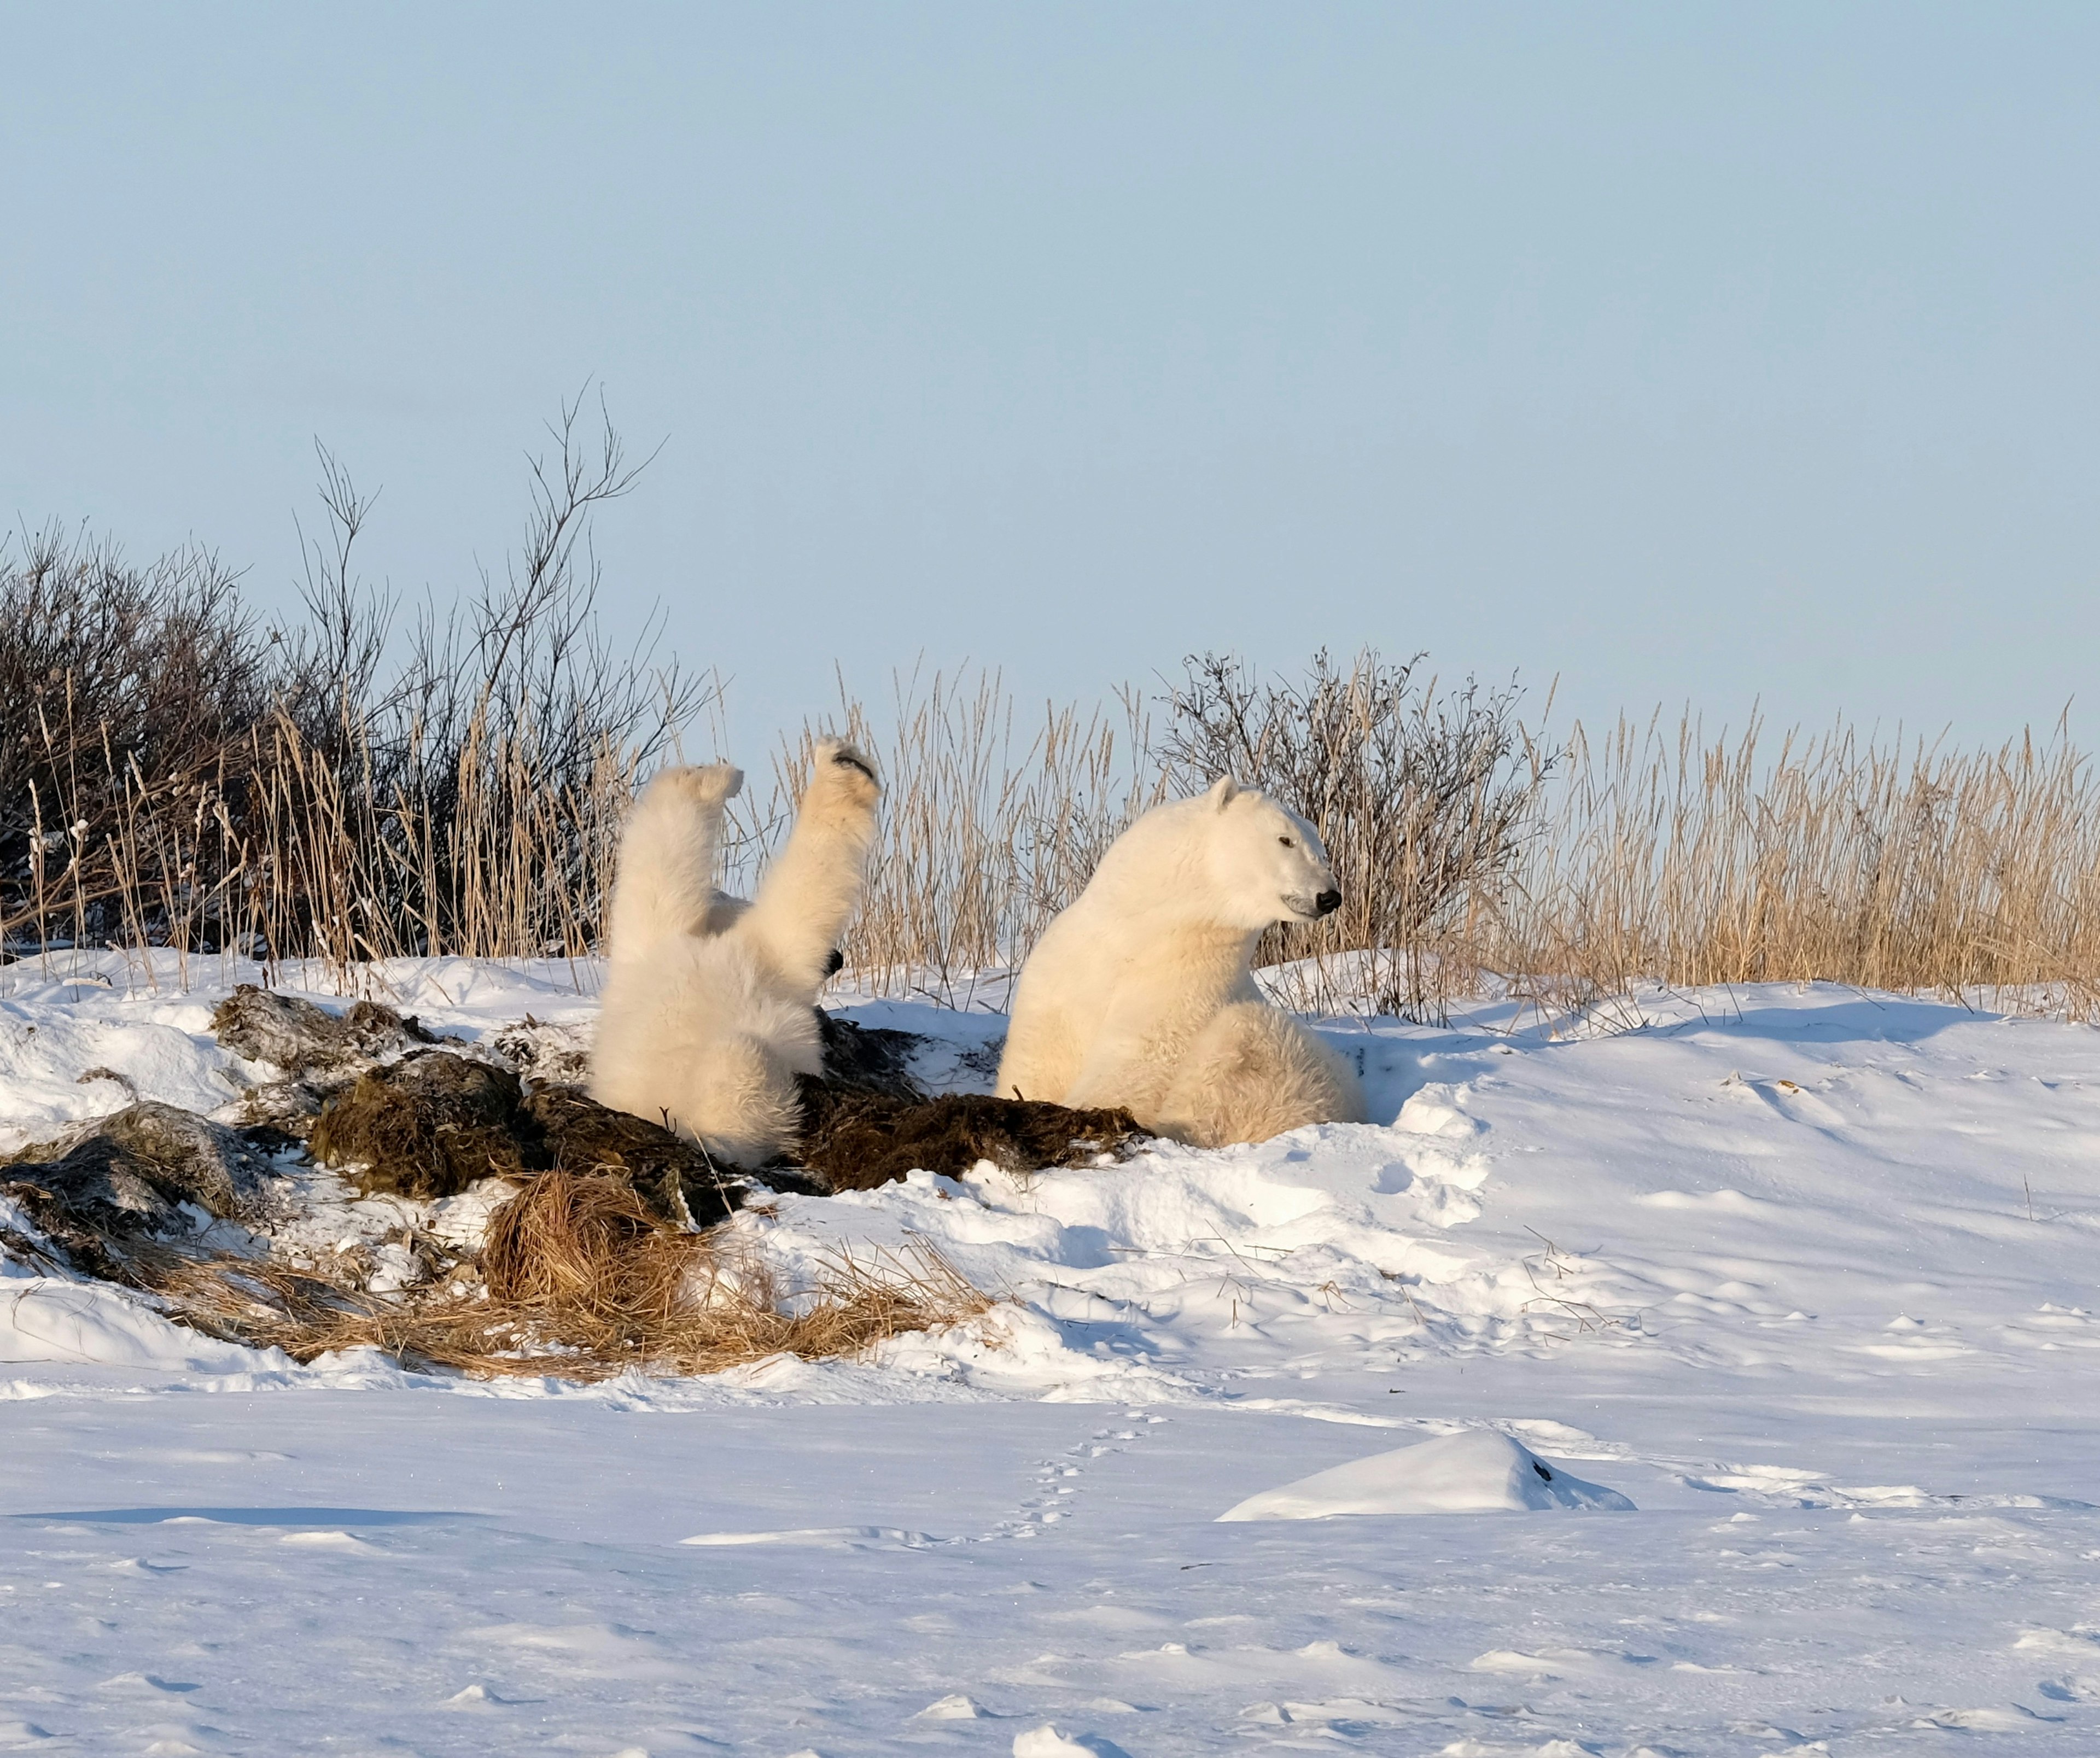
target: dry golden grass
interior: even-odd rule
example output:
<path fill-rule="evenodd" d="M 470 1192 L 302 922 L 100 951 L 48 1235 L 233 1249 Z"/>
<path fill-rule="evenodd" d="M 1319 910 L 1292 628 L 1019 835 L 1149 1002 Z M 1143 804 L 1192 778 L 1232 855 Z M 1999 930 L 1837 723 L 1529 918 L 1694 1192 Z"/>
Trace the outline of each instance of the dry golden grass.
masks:
<path fill-rule="evenodd" d="M 627 1185 L 615 1179 L 557 1170 L 539 1175 L 492 1215 L 479 1261 L 489 1302 L 545 1342 L 609 1359 L 646 1354 L 681 1353 L 690 1326 L 706 1309 L 695 1286 L 711 1280 L 715 1251 L 705 1236 L 664 1228 Z"/>
<path fill-rule="evenodd" d="M 811 1288 L 784 1294 L 768 1267 L 750 1254 L 732 1254 L 717 1237 L 663 1227 L 619 1180 L 554 1171 L 539 1174 L 494 1215 L 479 1258 L 480 1286 L 448 1265 L 423 1289 L 375 1296 L 320 1271 L 229 1256 L 196 1257 L 164 1248 L 130 1255 L 136 1281 L 165 1302 L 171 1316 L 211 1334 L 259 1347 L 276 1346 L 301 1362 L 342 1349 L 373 1346 L 410 1367 L 449 1368 L 481 1377 L 556 1377 L 593 1381 L 628 1371 L 707 1374 L 787 1354 L 810 1359 L 858 1356 L 890 1337 L 960 1322 L 993 1306 L 930 1243 L 916 1240 L 902 1254 L 830 1259 Z"/>
<path fill-rule="evenodd" d="M 898 679 L 889 712 L 879 718 L 842 690 L 836 725 L 876 756 L 885 782 L 883 820 L 861 905 L 842 949 L 856 984 L 879 993 L 923 992 L 949 1005 L 969 1005 L 982 974 L 1020 961 L 1054 914 L 1079 893 L 1110 842 L 1138 813 L 1162 797 L 1166 780 L 1149 756 L 1149 730 L 1140 698 L 1126 691 L 1114 709 L 1044 703 L 1038 714 L 1021 707 L 995 672 Z M 742 842 L 732 860 L 731 884 L 748 888 L 791 821 L 818 726 L 807 726 L 776 756 L 770 796 L 740 800 Z"/>
<path fill-rule="evenodd" d="M 495 958 L 589 955 L 637 774 L 637 753 L 605 748 L 577 778 L 551 779 L 530 734 L 496 734 L 485 703 L 474 710 L 463 749 L 442 774 L 379 782 L 366 728 L 346 729 L 346 756 L 322 749 L 281 711 L 254 725 L 238 751 L 240 818 L 229 810 L 226 752 L 215 772 L 147 777 L 116 762 L 73 791 L 113 803 L 101 815 L 107 826 L 90 839 L 69 831 L 88 815 L 70 795 L 32 799 L 24 904 L 0 928 L 39 945 L 86 945 L 115 919 L 108 944 L 126 949 L 164 945 L 176 951 L 179 982 L 188 986 L 194 960 L 208 981 L 218 960 L 196 960 L 199 946 L 251 951 L 265 959 L 317 958 L 341 971 L 374 960 L 429 953 Z M 90 734 L 46 727 L 55 751 L 79 747 L 107 758 Z"/>
<path fill-rule="evenodd" d="M 1508 759 L 1537 778 L 1522 819 L 1495 829 L 1499 778 L 1461 748 L 1430 785 L 1381 794 L 1346 760 L 1355 698 L 1344 689 L 1323 738 L 1338 751 L 1330 807 L 1312 809 L 1334 851 L 1345 907 L 1326 923 L 1264 941 L 1290 1004 L 1317 1011 L 1394 1007 L 1428 1018 L 1501 980 L 1558 1005 L 1583 1005 L 1648 979 L 1687 985 L 1811 980 L 1946 995 L 2084 1018 L 2100 1017 L 2100 782 L 2064 731 L 1979 751 L 1881 740 L 1842 723 L 1824 734 L 1704 736 L 1697 724 L 1618 725 L 1600 739 L 1577 725 L 1556 751 L 1524 741 Z M 992 677 L 902 696 L 883 754 L 887 793 L 884 838 L 847 953 L 857 981 L 880 993 L 921 988 L 945 1001 L 967 1002 L 976 972 L 1019 963 L 1054 913 L 1076 895 L 1109 840 L 1170 786 L 1134 697 L 1120 720 L 1049 707 L 1031 737 L 1017 736 L 1016 707 Z M 797 770 L 783 763 L 779 795 L 788 798 Z"/>
<path fill-rule="evenodd" d="M 1317 821 L 1336 861 L 1343 906 L 1321 923 L 1265 937 L 1263 959 L 1291 962 L 1288 998 L 1308 1007 L 1370 1007 L 1433 1018 L 1496 976 L 1577 1002 L 1651 977 L 1687 985 L 1803 978 L 2016 999 L 2092 1016 L 2100 997 L 2100 789 L 2065 734 L 1973 751 L 1886 741 L 1842 724 L 1819 736 L 1705 738 L 1694 720 L 1546 742 L 1521 720 L 1516 687 L 1448 686 L 1369 650 L 1343 663 L 1321 653 L 1289 678 L 1211 654 L 1108 707 L 1018 703 L 995 672 L 910 676 L 876 715 L 842 690 L 836 723 L 877 751 L 887 781 L 885 826 L 845 953 L 862 986 L 970 1002 L 983 972 L 1017 966 L 1121 829 L 1149 804 L 1231 769 Z M 227 977 L 192 965 L 205 949 L 329 962 L 346 989 L 368 962 L 410 954 L 580 958 L 593 950 L 633 786 L 721 698 L 717 681 L 652 663 L 654 623 L 632 653 L 607 648 L 595 619 L 590 520 L 637 481 L 608 416 L 567 400 L 531 470 L 525 541 L 446 611 L 426 614 L 394 663 L 394 600 L 364 584 L 353 559 L 373 503 L 322 452 L 323 533 L 305 552 L 307 616 L 276 628 L 243 605 L 238 575 L 194 545 L 142 566 L 84 531 L 0 540 L 0 956 L 98 946 L 172 948 L 182 985 Z M 787 739 L 769 798 L 748 797 L 728 878 L 746 886 L 791 819 L 814 725 Z"/>
<path fill-rule="evenodd" d="M 2062 734 L 1978 752 L 1878 744 L 1845 725 L 1818 737 L 1771 737 L 1757 724 L 1736 738 L 1707 739 L 1688 721 L 1674 734 L 1621 724 L 1599 743 L 1577 734 L 1560 792 L 1506 883 L 1467 927 L 1462 962 L 1554 980 L 1589 995 L 1617 994 L 1640 978 L 1689 985 L 1814 980 L 1971 998 L 2092 1018 L 2100 1009 L 2100 791 L 2089 761 Z"/>
<path fill-rule="evenodd" d="M 1856 729 L 1707 738 L 1695 721 L 1574 730 L 1555 752 L 1526 742 L 1511 762 L 1547 763 L 1520 818 L 1495 830 L 1494 774 L 1458 769 L 1427 787 L 1410 782 L 1406 752 L 1352 769 L 1361 710 L 1354 673 L 1341 679 L 1329 726 L 1308 725 L 1332 784 L 1311 808 L 1334 850 L 1345 905 L 1326 923 L 1265 941 L 1290 1004 L 1314 1010 L 1396 1009 L 1432 1018 L 1501 977 L 1558 1007 L 1620 994 L 1644 978 L 1688 985 L 1815 979 L 2100 1017 L 2100 785 L 2063 730 L 1982 751 L 1879 741 Z M 245 813 L 236 826 L 220 773 L 148 778 L 113 760 L 90 791 L 121 804 L 93 848 L 69 837 L 70 800 L 33 800 L 22 908 L 3 927 L 40 944 L 84 943 L 96 912 L 123 925 L 112 944 L 178 948 L 182 983 L 224 977 L 185 948 L 214 944 L 329 960 L 347 989 L 367 961 L 422 954 L 583 958 L 592 951 L 642 756 L 609 747 L 589 764 L 550 770 L 529 732 L 476 712 L 452 768 L 382 785 L 361 728 L 346 727 L 333 761 L 283 714 L 260 720 L 239 754 Z M 831 720 L 876 751 L 885 780 L 885 823 L 845 954 L 858 987 L 961 1004 L 1004 998 L 984 974 L 1016 967 L 1121 829 L 1177 783 L 1137 694 L 1111 710 L 1021 707 L 993 673 L 905 681 L 881 716 L 848 698 Z M 770 790 L 748 790 L 726 879 L 748 888 L 790 822 L 814 725 L 783 746 Z M 47 725 L 41 734 L 76 771 L 105 754 L 90 729 Z"/>

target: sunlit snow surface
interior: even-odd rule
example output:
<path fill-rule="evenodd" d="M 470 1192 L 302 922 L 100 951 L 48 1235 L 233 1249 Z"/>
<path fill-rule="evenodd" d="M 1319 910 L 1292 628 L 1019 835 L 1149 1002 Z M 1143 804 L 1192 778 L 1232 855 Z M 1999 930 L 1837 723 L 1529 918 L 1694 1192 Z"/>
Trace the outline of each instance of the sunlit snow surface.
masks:
<path fill-rule="evenodd" d="M 1209 1154 L 1172 1147 L 1103 1170 L 913 1183 L 740 1221 L 784 1266 L 927 1237 L 1005 1305 L 966 1331 L 902 1341 L 871 1364 L 772 1364 L 712 1381 L 480 1384 L 406 1375 L 374 1359 L 302 1369 L 169 1327 L 118 1293 L 3 1271 L 0 1309 L 0 1749 L 51 1753 L 854 1753 L 946 1747 L 1004 1755 L 1048 1723 L 1079 1750 L 1176 1755 L 1284 1747 L 1418 1754 L 2089 1753 L 2100 1749 L 2100 1033 L 1833 988 L 1642 994 L 1636 1029 L 1562 1031 L 1490 1006 L 1448 1029 L 1335 1024 L 1333 1041 L 1361 1059 L 1378 1122 Z M 203 1109 L 230 1103 L 244 1074 L 207 1033 L 216 988 L 152 989 L 112 958 L 107 986 L 0 970 L 0 1150 L 126 1101 L 126 1088 Z M 1235 1504 L 1352 1461 L 1485 1425 L 1637 1508 L 1217 1522 Z M 377 972 L 377 994 L 458 1035 L 589 1016 L 591 973 L 441 961 Z M 947 1086 L 983 1086 L 996 1016 L 870 1002 L 856 1016 L 939 1036 L 921 1072 Z"/>

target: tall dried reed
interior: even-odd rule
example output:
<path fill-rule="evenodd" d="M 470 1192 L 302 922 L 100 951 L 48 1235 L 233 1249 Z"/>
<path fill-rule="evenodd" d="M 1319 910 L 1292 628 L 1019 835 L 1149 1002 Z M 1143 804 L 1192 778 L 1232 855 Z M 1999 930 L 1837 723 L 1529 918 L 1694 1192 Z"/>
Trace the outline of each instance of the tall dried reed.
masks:
<path fill-rule="evenodd" d="M 1832 729 L 1709 738 L 1693 719 L 1542 738 L 1514 689 L 1452 688 L 1372 653 L 1267 680 L 1235 659 L 1200 657 L 1150 696 L 1127 690 L 1105 707 L 1017 702 L 995 671 L 908 675 L 873 708 L 847 692 L 826 721 L 871 748 L 885 776 L 885 825 L 845 956 L 862 988 L 992 1006 L 1051 917 L 1078 894 L 1109 842 L 1141 810 L 1227 771 L 1267 786 L 1318 825 L 1335 858 L 1344 905 L 1324 923 L 1264 937 L 1271 985 L 1292 1005 L 1444 1017 L 1454 1002 L 1503 978 L 1555 1005 L 1621 994 L 1642 978 L 1688 985 L 1809 979 L 1973 996 L 2100 1017 L 2100 782 L 2064 729 L 1983 751 Z M 211 953 L 329 960 L 347 985 L 368 961 L 405 954 L 583 958 L 593 952 L 633 788 L 717 695 L 712 681 L 607 650 L 595 633 L 588 518 L 634 480 L 609 429 L 587 445 L 573 405 L 563 412 L 517 561 L 445 619 L 426 615 L 390 672 L 392 602 L 356 580 L 351 557 L 369 506 L 324 454 L 327 539 L 310 549 L 306 624 L 267 631 L 241 607 L 234 576 L 194 549 L 135 569 L 111 546 L 51 533 L 0 554 L 0 959 L 80 947 L 174 948 L 180 981 Z M 818 722 L 793 733 L 739 805 L 726 880 L 748 888 L 788 826 Z"/>
<path fill-rule="evenodd" d="M 877 719 L 840 684 L 840 707 L 831 724 L 871 751 L 885 778 L 885 812 L 862 905 L 842 949 L 856 982 L 880 992 L 922 992 L 949 1005 L 1004 1004 L 1005 973 L 1024 957 L 1050 919 L 1076 896 L 1109 844 L 1136 815 L 1162 797 L 1167 779 L 1153 759 L 1143 698 L 1126 691 L 1113 709 L 1046 703 L 1036 712 L 1015 702 L 995 671 L 898 677 L 888 712 Z M 765 857 L 792 820 L 792 804 L 806 779 L 810 746 L 824 727 L 809 726 L 776 753 L 770 792 L 740 802 L 742 838 L 732 858 L 731 883 L 754 883 Z"/>
<path fill-rule="evenodd" d="M 1560 790 L 1476 932 L 1472 953 L 1485 963 L 1573 985 L 1573 994 L 1615 994 L 1643 977 L 1690 985 L 1822 979 L 1871 988 L 1974 994 L 2004 1004 L 2047 1006 L 2081 1018 L 2100 1014 L 2100 783 L 2061 725 L 2044 741 L 2026 736 L 1991 751 L 1949 751 L 1921 740 L 1879 742 L 1842 723 L 1821 734 L 1772 736 L 1757 721 L 1737 736 L 1710 738 L 1689 718 L 1674 729 L 1621 723 L 1597 741 L 1575 729 Z"/>
<path fill-rule="evenodd" d="M 1514 690 L 1449 689 L 1368 652 L 1341 666 L 1318 655 L 1302 680 L 1262 682 L 1235 661 L 1201 658 L 1152 703 L 1126 691 L 1115 716 L 1051 705 L 1026 720 L 993 674 L 901 683 L 880 740 L 889 797 L 884 835 L 846 954 L 862 987 L 1000 1002 L 981 973 L 1016 967 L 1052 915 L 1076 895 L 1107 843 L 1145 807 L 1228 771 L 1262 783 L 1317 824 L 1334 857 L 1345 903 L 1322 923 L 1264 937 L 1271 988 L 1293 1006 L 1437 1018 L 1487 986 L 1510 986 L 1555 1006 L 1585 1005 L 1648 979 L 1686 985 L 1815 979 L 2100 1018 L 2100 780 L 2063 728 L 1984 751 L 1961 751 L 1840 725 L 1818 736 L 1749 729 L 1709 738 L 1696 722 L 1620 724 L 1599 738 L 1578 725 L 1551 742 L 1522 722 Z M 775 786 L 743 851 L 747 875 L 784 820 L 812 732 L 805 732 L 776 764 Z M 849 698 L 836 723 L 865 739 L 872 717 Z"/>

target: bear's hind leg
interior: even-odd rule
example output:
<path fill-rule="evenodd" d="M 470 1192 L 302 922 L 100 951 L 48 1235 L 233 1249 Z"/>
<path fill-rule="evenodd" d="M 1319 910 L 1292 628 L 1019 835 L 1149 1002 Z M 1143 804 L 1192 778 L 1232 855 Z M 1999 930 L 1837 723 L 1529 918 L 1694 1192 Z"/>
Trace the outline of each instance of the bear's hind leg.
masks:
<path fill-rule="evenodd" d="M 1236 1002 L 1222 1008 L 1185 1051 L 1162 1105 L 1158 1132 L 1200 1147 L 1264 1141 L 1286 1130 L 1314 1122 L 1364 1121 L 1367 1113 L 1361 1085 L 1345 1060 L 1298 1022 L 1266 1002 Z"/>
<path fill-rule="evenodd" d="M 751 905 L 730 931 L 746 942 L 799 998 L 812 1006 L 859 896 L 867 856 L 874 841 L 880 788 L 870 761 L 854 747 L 838 739 L 824 739 L 815 747 L 811 778 L 800 800 L 796 823 L 785 845 L 771 863 Z"/>
<path fill-rule="evenodd" d="M 615 884 L 607 914 L 605 941 L 609 958 L 622 963 L 651 959 L 660 955 L 668 941 L 709 930 L 711 917 L 723 902 L 713 885 L 725 804 L 742 788 L 743 773 L 730 764 L 666 769 L 651 781 L 636 804 L 623 832 Z"/>

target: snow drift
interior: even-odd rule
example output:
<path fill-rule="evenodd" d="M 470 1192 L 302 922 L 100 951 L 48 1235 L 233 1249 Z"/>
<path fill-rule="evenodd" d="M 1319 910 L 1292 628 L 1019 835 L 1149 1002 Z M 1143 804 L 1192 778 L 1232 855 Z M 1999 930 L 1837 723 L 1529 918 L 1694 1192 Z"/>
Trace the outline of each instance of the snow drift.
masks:
<path fill-rule="evenodd" d="M 1473 1429 L 1336 1466 L 1245 1499 L 1217 1518 L 1223 1522 L 1320 1519 L 1352 1515 L 1427 1514 L 1560 1509 L 1633 1510 L 1634 1504 L 1618 1492 L 1577 1478 L 1563 1466 L 1551 1465 L 1516 1441 L 1491 1430 Z"/>

